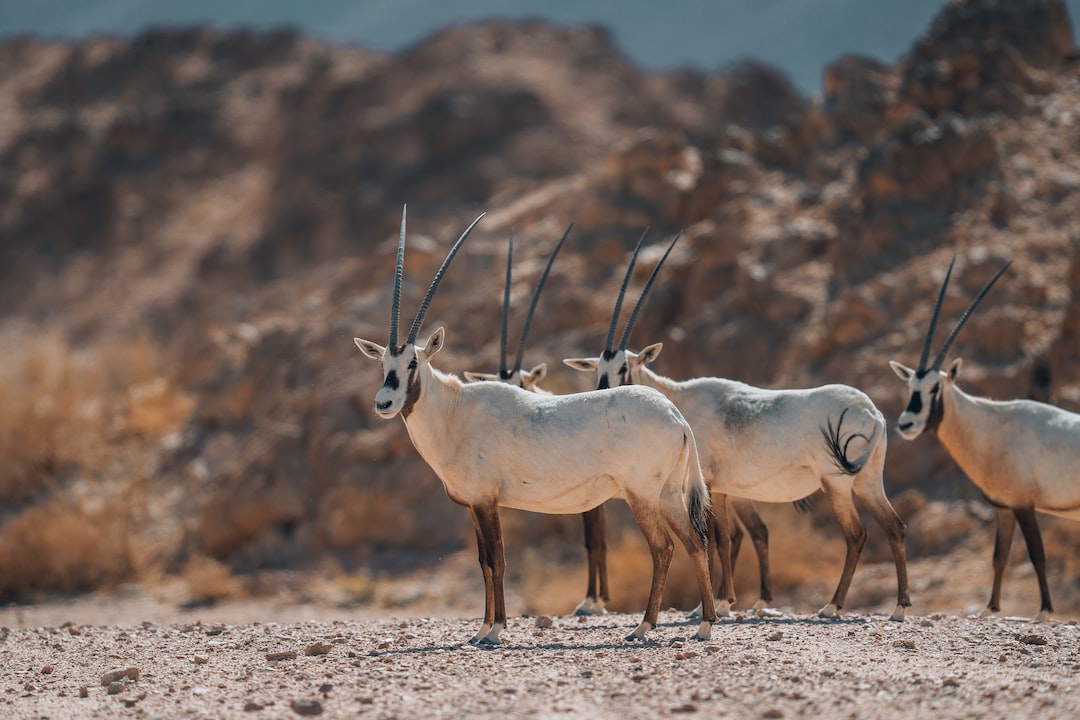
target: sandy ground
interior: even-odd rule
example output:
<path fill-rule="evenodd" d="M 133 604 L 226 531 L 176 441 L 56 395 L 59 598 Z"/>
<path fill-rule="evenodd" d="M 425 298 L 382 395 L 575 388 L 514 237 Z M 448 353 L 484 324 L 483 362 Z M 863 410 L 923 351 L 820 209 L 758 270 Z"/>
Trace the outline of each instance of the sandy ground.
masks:
<path fill-rule="evenodd" d="M 1048 624 L 1031 624 L 1026 618 L 976 619 L 966 613 L 979 609 L 988 574 L 986 553 L 960 554 L 946 562 L 914 562 L 915 606 L 904 624 L 888 622 L 895 582 L 890 563 L 866 564 L 856 575 L 855 588 L 881 599 L 853 607 L 842 621 L 822 621 L 808 611 L 823 603 L 828 577 L 806 599 L 760 616 L 742 609 L 715 626 L 710 642 L 690 640 L 696 628 L 681 611 L 667 610 L 645 644 L 621 639 L 638 624 L 640 613 L 614 613 L 591 619 L 552 615 L 550 625 L 534 616 L 512 616 L 501 647 L 480 650 L 465 643 L 478 628 L 483 599 L 473 552 L 461 552 L 435 569 L 381 585 L 381 603 L 341 603 L 340 582 L 309 577 L 278 577 L 276 594 L 184 609 L 182 588 L 166 583 L 0 609 L 0 720 L 34 720 L 76 718 L 292 718 L 312 714 L 348 718 L 483 717 L 651 718 L 656 716 L 758 718 L 869 718 L 1080 717 L 1080 624 L 1064 615 Z M 1024 613 L 1038 609 L 1033 577 L 1019 571 L 1007 581 L 1006 613 Z M 519 591 L 509 587 L 508 607 L 512 615 L 527 604 Z M 130 670 L 110 688 L 102 679 L 111 670 Z"/>
<path fill-rule="evenodd" d="M 1025 619 L 976 619 L 947 615 L 913 616 L 900 625 L 881 615 L 851 614 L 841 621 L 825 621 L 808 614 L 738 612 L 715 627 L 710 642 L 690 640 L 697 625 L 686 621 L 684 612 L 668 610 L 645 644 L 622 641 L 640 616 L 618 613 L 592 618 L 550 618 L 513 617 L 499 648 L 479 649 L 464 643 L 479 626 L 476 619 L 434 618 L 364 619 L 228 624 L 143 622 L 126 624 L 25 627 L 0 631 L 0 717 L 16 720 L 74 718 L 288 718 L 317 713 L 329 717 L 411 718 L 416 717 L 580 717 L 625 718 L 677 716 L 756 718 L 813 717 L 933 718 L 1002 717 L 1074 718 L 1080 715 L 1080 626 L 1070 623 L 1031 624 Z M 126 670 L 127 677 L 108 683 L 111 670 Z"/>

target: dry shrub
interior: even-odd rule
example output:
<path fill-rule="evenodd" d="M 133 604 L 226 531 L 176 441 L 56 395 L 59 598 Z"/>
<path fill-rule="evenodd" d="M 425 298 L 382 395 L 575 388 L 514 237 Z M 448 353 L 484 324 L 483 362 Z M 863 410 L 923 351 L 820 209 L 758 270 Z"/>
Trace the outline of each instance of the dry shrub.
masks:
<path fill-rule="evenodd" d="M 205 555 L 193 555 L 184 565 L 181 576 L 187 590 L 189 601 L 202 604 L 211 603 L 239 596 L 241 589 L 240 584 L 233 576 L 227 565 Z"/>
<path fill-rule="evenodd" d="M 57 501 L 25 511 L 3 527 L 0 533 L 0 597 L 16 597 L 30 591 L 70 592 L 91 589 L 114 584 L 129 577 L 133 566 L 127 532 L 126 511 L 111 509 L 88 510 L 68 507 Z"/>
<path fill-rule="evenodd" d="M 190 400 L 171 382 L 161 378 L 161 353 L 151 341 L 139 338 L 88 349 L 74 349 L 60 334 L 22 334 L 3 344 L 6 360 L 0 367 L 0 481 L 0 560 L 0 595 L 17 595 L 39 590 L 68 591 L 94 588 L 127 578 L 140 569 L 129 544 L 133 517 L 148 515 L 135 506 L 146 501 L 139 465 L 151 458 L 155 441 L 180 427 L 190 411 Z"/>

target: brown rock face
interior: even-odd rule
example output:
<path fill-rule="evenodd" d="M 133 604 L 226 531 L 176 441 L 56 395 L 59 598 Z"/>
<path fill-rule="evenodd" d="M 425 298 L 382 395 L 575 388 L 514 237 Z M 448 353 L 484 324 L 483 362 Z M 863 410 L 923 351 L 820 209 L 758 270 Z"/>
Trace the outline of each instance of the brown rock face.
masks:
<path fill-rule="evenodd" d="M 450 29 L 397 56 L 320 45 L 290 33 L 264 34 L 187 30 L 73 44 L 13 41 L 0 46 L 0 338 L 10 350 L 0 447 L 16 471 L 1 489 L 0 548 L 17 518 L 51 499 L 65 512 L 88 514 L 82 493 L 92 478 L 127 510 L 93 517 L 137 538 L 115 552 L 118 567 L 183 567 L 189 556 L 211 556 L 237 570 L 303 566 L 325 558 L 350 566 L 471 543 L 466 519 L 416 453 L 401 422 L 380 422 L 371 411 L 379 370 L 355 351 L 353 336 L 386 342 L 397 226 L 403 202 L 410 203 L 402 321 L 407 326 L 449 243 L 480 210 L 489 212 L 445 277 L 420 338 L 445 324 L 448 343 L 435 364 L 449 371 L 495 369 L 506 235 L 517 230 L 512 322 L 518 323 L 550 248 L 569 222 L 576 223 L 540 301 L 524 363 L 548 362 L 550 390 L 567 393 L 592 386 L 558 361 L 599 352 L 630 248 L 647 226 L 651 233 L 629 297 L 633 301 L 667 237 L 685 231 L 635 327 L 631 347 L 665 342 L 655 369 L 676 378 L 716 375 L 776 388 L 844 382 L 865 390 L 892 421 L 902 408 L 903 390 L 886 361 L 915 362 L 944 267 L 959 257 L 941 322 L 946 329 L 1004 258 L 1014 264 L 957 340 L 952 355 L 965 357 L 963 387 L 999 398 L 1031 395 L 1080 408 L 1080 314 L 1072 297 L 1080 282 L 1080 246 L 1066 234 L 1080 216 L 1080 154 L 1075 139 L 1080 88 L 1067 17 L 1060 2 L 980 2 L 949 4 L 910 54 L 895 67 L 848 57 L 827 68 L 824 104 L 799 96 L 777 71 L 750 63 L 723 74 L 642 72 L 627 61 L 604 31 L 505 23 Z M 977 496 L 936 443 L 891 439 L 886 488 L 918 487 L 934 501 Z M 6 569 L 0 553 L 0 596 L 23 590 Z M 548 526 L 531 517 L 510 528 L 521 536 Z"/>

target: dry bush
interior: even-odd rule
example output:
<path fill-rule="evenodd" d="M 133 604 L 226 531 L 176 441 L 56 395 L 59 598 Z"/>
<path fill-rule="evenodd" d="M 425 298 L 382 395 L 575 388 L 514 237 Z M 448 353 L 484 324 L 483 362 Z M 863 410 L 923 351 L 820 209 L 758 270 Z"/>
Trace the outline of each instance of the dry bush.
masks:
<path fill-rule="evenodd" d="M 111 585 L 129 577 L 133 567 L 124 508 L 104 508 L 93 510 L 67 506 L 59 502 L 51 502 L 23 512 L 0 529 L 0 597 L 18 597 L 30 590 L 37 591 L 71 592 Z"/>
<path fill-rule="evenodd" d="M 238 596 L 241 591 L 240 583 L 234 578 L 228 566 L 214 559 L 204 555 L 193 555 L 185 564 L 181 572 L 181 577 L 185 585 L 190 603 L 209 604 Z"/>
<path fill-rule="evenodd" d="M 75 349 L 58 334 L 23 334 L 6 344 L 7 361 L 0 367 L 0 488 L 0 568 L 0 596 L 14 596 L 37 590 L 66 591 L 87 589 L 118 582 L 142 568 L 131 552 L 132 518 L 152 516 L 136 506 L 148 498 L 140 486 L 157 440 L 180 427 L 191 410 L 191 401 L 172 383 L 161 377 L 161 352 L 151 341 L 140 338 L 90 349 Z"/>

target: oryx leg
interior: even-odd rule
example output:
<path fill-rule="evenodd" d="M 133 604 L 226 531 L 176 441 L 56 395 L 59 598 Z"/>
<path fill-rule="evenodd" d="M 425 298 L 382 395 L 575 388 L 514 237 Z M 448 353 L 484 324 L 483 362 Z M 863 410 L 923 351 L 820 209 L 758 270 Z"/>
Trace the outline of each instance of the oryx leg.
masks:
<path fill-rule="evenodd" d="M 730 524 L 730 534 L 726 540 L 720 536 L 724 531 L 723 527 L 715 514 L 715 510 L 710 520 L 710 528 L 713 544 L 707 551 L 709 576 L 713 579 L 713 585 L 715 589 L 715 597 L 720 597 L 724 581 L 724 573 L 717 571 L 715 560 L 720 556 L 721 548 L 726 544 L 731 546 L 731 567 L 735 566 L 743 537 L 743 530 L 733 519 Z M 703 605 L 699 604 L 689 615 L 690 620 L 701 618 Z M 733 500 L 728 496 L 718 496 L 720 504 Z M 728 512 L 728 518 L 732 517 Z M 716 553 L 712 552 L 715 547 Z"/>
<path fill-rule="evenodd" d="M 1004 573 L 1007 566 L 1016 524 L 1016 517 L 1011 509 L 1005 508 L 996 508 L 997 522 L 993 561 L 994 574 L 991 597 L 987 607 L 982 611 L 981 616 L 990 616 L 1000 612 L 1000 599 Z"/>
<path fill-rule="evenodd" d="M 586 596 L 574 610 L 574 615 L 593 615 L 606 613 L 605 603 L 609 600 L 608 581 L 606 561 L 607 550 L 606 539 L 606 507 L 602 504 L 582 514 L 584 529 L 588 568 L 588 580 Z"/>
<path fill-rule="evenodd" d="M 649 547 L 652 561 L 653 569 L 650 593 L 643 620 L 636 629 L 624 639 L 628 640 L 643 640 L 647 632 L 656 626 L 664 586 L 673 553 L 674 544 L 665 526 L 665 519 L 654 501 L 647 501 L 632 495 L 627 495 L 626 500 L 637 523 L 642 532 Z"/>
<path fill-rule="evenodd" d="M 755 604 L 755 608 L 769 607 L 773 600 L 768 554 L 768 529 L 763 520 L 750 500 L 731 498 L 732 507 L 739 520 L 745 526 L 753 544 L 758 561 L 760 590 L 759 599 Z M 732 565 L 734 566 L 737 559 L 738 551 L 733 542 Z"/>
<path fill-rule="evenodd" d="M 707 543 L 695 531 L 681 497 L 677 495 L 668 497 L 663 508 L 665 519 L 670 527 L 683 544 L 694 565 L 703 612 L 696 639 L 707 640 L 711 638 L 711 628 L 717 619 L 715 607 L 712 603 L 712 587 L 710 579 Z"/>
<path fill-rule="evenodd" d="M 1031 562 L 1036 572 L 1039 585 L 1041 600 L 1041 607 L 1033 622 L 1046 622 L 1053 611 L 1046 573 L 1046 561 L 1044 548 L 1034 508 L 1014 508 L 1013 512 L 1018 522 L 1026 544 Z"/>
<path fill-rule="evenodd" d="M 853 488 L 855 494 L 868 510 L 885 533 L 895 564 L 897 579 L 897 605 L 890 617 L 893 621 L 904 622 L 906 610 L 911 605 L 907 572 L 905 541 L 905 525 L 889 502 L 884 492 L 880 476 L 871 478 L 864 475 L 856 476 Z"/>
<path fill-rule="evenodd" d="M 720 531 L 716 534 L 717 546 L 717 553 L 721 562 L 721 571 L 720 586 L 716 598 L 715 609 L 718 615 L 728 615 L 735 602 L 734 579 L 734 564 L 732 553 L 731 533 L 730 529 L 735 520 L 729 510 L 729 503 L 726 495 L 713 495 L 718 501 L 714 501 L 713 506 L 715 521 L 720 527 Z"/>
<path fill-rule="evenodd" d="M 830 603 L 825 606 L 819 611 L 818 616 L 826 618 L 839 618 L 839 610 L 843 607 L 858 561 L 867 538 L 867 532 L 862 524 L 855 507 L 851 488 L 844 483 L 836 487 L 832 486 L 827 478 L 821 483 L 824 493 L 838 521 L 846 543 L 846 553 L 844 566 L 839 583 Z"/>
<path fill-rule="evenodd" d="M 500 634 L 506 624 L 504 585 L 505 575 L 505 557 L 500 522 L 496 504 L 478 505 L 469 507 L 477 534 L 480 562 L 485 578 L 485 610 L 484 623 L 478 633 L 469 641 L 474 644 L 485 645 L 501 643 Z"/>

